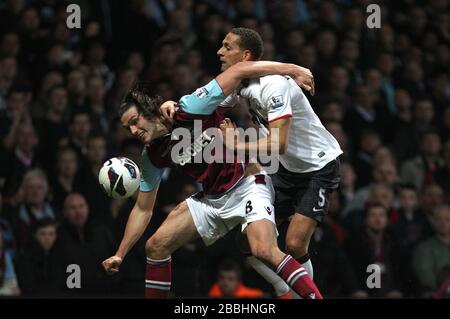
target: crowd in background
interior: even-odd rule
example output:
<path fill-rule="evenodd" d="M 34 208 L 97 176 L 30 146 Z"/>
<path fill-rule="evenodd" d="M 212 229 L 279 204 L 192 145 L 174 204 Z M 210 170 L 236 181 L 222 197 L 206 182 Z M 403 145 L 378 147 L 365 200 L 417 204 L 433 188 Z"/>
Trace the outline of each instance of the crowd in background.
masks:
<path fill-rule="evenodd" d="M 152 221 L 145 234 L 127 256 L 117 276 L 106 276 L 100 262 L 114 253 L 122 237 L 126 221 L 135 199 L 112 200 L 103 193 L 97 182 L 99 169 L 105 160 L 114 156 L 126 156 L 139 164 L 143 145 L 122 127 L 116 109 L 129 88 L 137 81 L 149 82 L 154 94 L 173 101 L 205 84 L 220 71 L 220 63 L 216 54 L 226 33 L 235 25 L 258 30 L 264 42 L 264 59 L 294 63 L 311 69 L 315 76 L 316 96 L 307 96 L 326 128 L 335 136 L 343 150 L 340 189 L 331 196 L 328 217 L 314 235 L 310 248 L 315 281 L 324 296 L 339 298 L 371 298 L 450 297 L 450 50 L 450 6 L 447 0 L 350 1 L 288 0 L 192 0 L 70 1 L 81 6 L 81 29 L 68 29 L 66 23 L 66 2 L 53 0 L 5 0 L 0 8 L 0 296 L 95 296 L 144 297 L 145 242 L 177 203 L 199 190 L 198 185 L 175 170 L 165 170 Z M 199 240 L 183 247 L 173 255 L 173 297 L 217 297 L 239 286 L 244 296 L 273 297 L 272 287 L 247 266 L 236 244 L 234 231 L 209 248 Z M 381 8 L 381 28 L 368 29 L 366 6 L 376 2 Z M 67 284 L 67 265 L 81 266 L 81 289 L 68 289 Z M 380 265 L 382 286 L 371 290 L 367 285 L 369 264 Z M 279 239 L 282 246 L 286 225 L 281 225 Z"/>

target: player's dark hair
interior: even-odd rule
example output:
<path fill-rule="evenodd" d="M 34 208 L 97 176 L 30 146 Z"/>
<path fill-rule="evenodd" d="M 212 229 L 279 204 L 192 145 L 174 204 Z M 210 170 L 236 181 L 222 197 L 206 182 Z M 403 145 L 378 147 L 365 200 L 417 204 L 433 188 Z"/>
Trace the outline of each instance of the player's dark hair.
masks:
<path fill-rule="evenodd" d="M 235 28 L 231 29 L 230 33 L 240 36 L 238 43 L 239 47 L 244 50 L 249 50 L 251 53 L 254 60 L 260 60 L 263 54 L 263 41 L 259 33 L 251 29 L 247 28 L 243 28 L 239 27 L 240 28 Z"/>
<path fill-rule="evenodd" d="M 162 97 L 158 96 L 150 97 L 149 90 L 147 85 L 140 83 L 136 83 L 133 87 L 127 94 L 123 100 L 119 108 L 119 118 L 129 109 L 134 106 L 136 107 L 138 114 L 143 115 L 145 118 L 150 119 L 160 116 L 160 107 L 163 102 Z"/>

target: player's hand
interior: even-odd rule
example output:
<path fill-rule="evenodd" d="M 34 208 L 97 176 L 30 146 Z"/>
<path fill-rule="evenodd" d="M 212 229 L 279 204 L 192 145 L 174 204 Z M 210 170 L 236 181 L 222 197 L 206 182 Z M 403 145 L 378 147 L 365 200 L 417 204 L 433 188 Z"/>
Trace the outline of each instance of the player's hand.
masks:
<path fill-rule="evenodd" d="M 223 143 L 228 149 L 233 150 L 237 147 L 237 131 L 235 131 L 236 126 L 233 124 L 229 118 L 225 118 L 225 119 L 221 121 L 219 127 L 222 133 L 222 137 Z M 231 139 L 230 138 L 230 137 L 235 137 Z M 228 134 L 228 139 L 227 137 Z"/>
<path fill-rule="evenodd" d="M 176 110 L 177 102 L 168 100 L 170 101 L 167 101 L 165 102 L 160 106 L 160 110 L 161 114 L 164 118 L 165 119 L 170 121 L 172 120 Z"/>
<path fill-rule="evenodd" d="M 119 272 L 119 267 L 122 262 L 122 258 L 121 258 L 117 256 L 113 256 L 103 261 L 102 264 L 103 267 L 108 274 L 114 274 L 118 272 Z"/>
<path fill-rule="evenodd" d="M 309 91 L 312 96 L 315 94 L 315 88 L 314 77 L 311 71 L 308 69 L 297 65 L 291 76 L 296 83 L 302 88 L 308 91 Z"/>

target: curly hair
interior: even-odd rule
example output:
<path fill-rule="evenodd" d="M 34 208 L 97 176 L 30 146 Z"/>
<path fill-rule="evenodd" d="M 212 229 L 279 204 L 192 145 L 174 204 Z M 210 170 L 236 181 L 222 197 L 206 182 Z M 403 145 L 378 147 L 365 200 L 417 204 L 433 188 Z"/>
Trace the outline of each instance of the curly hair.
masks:
<path fill-rule="evenodd" d="M 160 115 L 160 107 L 163 102 L 162 97 L 158 96 L 151 96 L 147 85 L 142 83 L 137 83 L 132 87 L 124 98 L 119 108 L 119 118 L 129 109 L 134 106 L 136 107 L 138 114 L 143 115 L 147 119 L 153 119 Z"/>

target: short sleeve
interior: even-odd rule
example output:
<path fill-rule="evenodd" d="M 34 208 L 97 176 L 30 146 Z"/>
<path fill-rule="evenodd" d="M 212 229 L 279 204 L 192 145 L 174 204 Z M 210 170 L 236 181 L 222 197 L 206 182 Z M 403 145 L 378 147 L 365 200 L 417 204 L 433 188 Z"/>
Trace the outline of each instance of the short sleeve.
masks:
<path fill-rule="evenodd" d="M 234 92 L 229 95 L 221 102 L 219 106 L 222 107 L 234 107 L 238 102 L 239 104 L 239 99 L 235 90 Z"/>
<path fill-rule="evenodd" d="M 158 187 L 162 177 L 163 169 L 158 168 L 153 165 L 150 160 L 148 156 L 147 150 L 145 147 L 142 153 L 141 170 L 140 191 L 145 192 L 149 192 Z"/>
<path fill-rule="evenodd" d="M 219 105 L 225 98 L 225 96 L 222 90 L 217 81 L 213 79 L 206 85 L 198 89 L 193 93 L 184 96 L 179 100 L 179 104 L 184 112 L 193 114 L 204 115 L 208 115 L 212 114 Z"/>
<path fill-rule="evenodd" d="M 261 95 L 261 100 L 265 108 L 267 108 L 268 119 L 269 123 L 284 117 L 292 117 L 292 113 L 290 91 L 290 86 L 289 81 L 285 78 L 280 76 L 280 77 L 273 78 L 262 86 Z"/>

